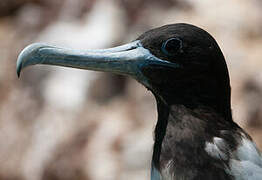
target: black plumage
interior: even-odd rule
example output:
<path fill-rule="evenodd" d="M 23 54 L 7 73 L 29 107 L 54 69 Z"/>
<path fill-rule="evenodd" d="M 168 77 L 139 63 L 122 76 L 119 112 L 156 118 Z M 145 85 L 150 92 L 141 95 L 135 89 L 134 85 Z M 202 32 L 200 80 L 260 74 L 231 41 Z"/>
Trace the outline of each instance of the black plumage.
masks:
<path fill-rule="evenodd" d="M 192 177 L 200 179 L 208 175 L 221 179 L 232 179 L 225 174 L 223 167 L 225 162 L 217 161 L 208 155 L 204 149 L 206 141 L 212 141 L 212 137 L 224 137 L 220 132 L 222 130 L 233 130 L 238 134 L 239 127 L 232 121 L 230 105 L 230 86 L 227 68 L 223 55 L 214 39 L 208 33 L 197 27 L 182 24 L 164 26 L 147 32 L 139 38 L 144 47 L 157 57 L 163 59 L 179 64 L 182 68 L 178 70 L 159 66 L 155 67 L 146 66 L 141 70 L 149 79 L 152 86 L 152 91 L 157 99 L 161 96 L 164 100 L 164 104 L 161 100 L 157 100 L 159 111 L 158 124 L 155 131 L 155 141 L 153 161 L 154 165 L 158 168 L 165 167 L 169 160 L 173 159 L 176 166 L 172 165 L 173 171 L 178 176 L 184 176 L 186 180 Z M 164 42 L 173 37 L 179 38 L 183 43 L 180 52 L 169 55 L 162 54 L 161 47 Z M 232 148 L 236 148 L 237 144 L 232 132 L 227 137 Z"/>
<path fill-rule="evenodd" d="M 158 119 L 155 131 L 152 165 L 152 180 L 195 180 L 210 179 L 215 180 L 252 179 L 258 179 L 262 177 L 262 161 L 260 155 L 251 139 L 232 119 L 230 96 L 230 81 L 227 66 L 223 55 L 214 38 L 207 32 L 195 26 L 181 23 L 163 26 L 144 33 L 135 41 L 129 44 L 111 49 L 86 51 L 79 54 L 79 51 L 68 50 L 40 44 L 35 44 L 28 47 L 20 54 L 17 64 L 18 75 L 23 67 L 35 64 L 46 64 L 64 66 L 117 73 L 131 76 L 147 87 L 154 94 L 157 103 Z"/>

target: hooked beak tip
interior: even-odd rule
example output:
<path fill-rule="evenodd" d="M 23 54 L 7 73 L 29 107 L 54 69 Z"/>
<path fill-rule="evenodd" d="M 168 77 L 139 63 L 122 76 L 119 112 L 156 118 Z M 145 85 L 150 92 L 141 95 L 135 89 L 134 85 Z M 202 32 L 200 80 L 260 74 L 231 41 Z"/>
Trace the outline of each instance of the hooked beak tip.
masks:
<path fill-rule="evenodd" d="M 16 72 L 19 79 L 20 75 L 22 69 L 24 58 L 24 53 L 23 55 L 24 49 L 19 55 L 17 61 L 16 68 Z"/>
<path fill-rule="evenodd" d="M 29 44 L 26 48 L 25 47 L 19 55 L 17 59 L 16 70 L 16 72 L 19 79 L 20 75 L 20 74 L 23 68 L 24 68 L 29 65 L 26 65 L 30 59 L 31 59 L 33 54 L 37 54 L 35 53 L 42 47 L 46 45 L 39 43 L 35 43 L 30 45 Z"/>
<path fill-rule="evenodd" d="M 20 77 L 21 67 L 17 67 L 16 71 L 18 79 Z"/>

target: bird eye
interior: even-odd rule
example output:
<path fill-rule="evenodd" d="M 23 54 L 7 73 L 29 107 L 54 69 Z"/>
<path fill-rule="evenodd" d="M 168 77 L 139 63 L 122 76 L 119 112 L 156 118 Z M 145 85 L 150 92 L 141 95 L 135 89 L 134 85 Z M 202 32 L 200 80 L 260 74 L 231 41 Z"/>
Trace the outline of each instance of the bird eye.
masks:
<path fill-rule="evenodd" d="M 162 51 L 167 55 L 173 55 L 179 52 L 179 51 L 182 47 L 182 41 L 178 38 L 171 38 L 169 39 L 162 44 Z"/>

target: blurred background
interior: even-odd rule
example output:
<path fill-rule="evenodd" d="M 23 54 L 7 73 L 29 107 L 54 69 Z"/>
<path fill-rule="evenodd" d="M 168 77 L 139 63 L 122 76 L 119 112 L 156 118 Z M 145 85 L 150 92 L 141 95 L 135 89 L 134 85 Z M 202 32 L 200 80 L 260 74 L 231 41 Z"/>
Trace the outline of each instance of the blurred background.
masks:
<path fill-rule="evenodd" d="M 0 0 L 0 7 L 0 180 L 134 180 L 149 179 L 154 127 L 157 118 L 155 101 L 151 93 L 135 81 L 129 78 L 114 75 L 60 67 L 36 66 L 24 70 L 19 80 L 16 75 L 16 59 L 20 51 L 27 45 L 34 42 L 43 42 L 70 48 L 81 49 L 106 48 L 129 42 L 145 31 L 151 28 L 171 23 L 185 22 L 194 24 L 203 28 L 212 34 L 219 44 L 226 58 L 231 77 L 233 113 L 234 120 L 247 130 L 262 150 L 262 60 L 262 1 L 258 0 L 160 0 L 22 0 Z"/>

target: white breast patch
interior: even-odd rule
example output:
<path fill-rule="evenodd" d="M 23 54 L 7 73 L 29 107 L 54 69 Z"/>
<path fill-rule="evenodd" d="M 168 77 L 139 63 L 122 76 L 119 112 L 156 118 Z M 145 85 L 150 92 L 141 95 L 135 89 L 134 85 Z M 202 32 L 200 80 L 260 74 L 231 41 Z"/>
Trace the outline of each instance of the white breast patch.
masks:
<path fill-rule="evenodd" d="M 235 177 L 235 180 L 262 180 L 262 160 L 260 152 L 258 151 L 256 146 L 254 142 L 253 142 L 244 135 L 243 135 L 240 144 L 239 142 L 239 146 L 235 151 L 231 152 L 230 151 L 229 146 L 226 141 L 221 138 L 216 137 L 213 139 L 213 143 L 210 142 L 206 143 L 205 149 L 208 154 L 213 157 L 217 159 L 225 160 L 229 160 L 229 166 L 226 170 L 229 174 Z"/>

